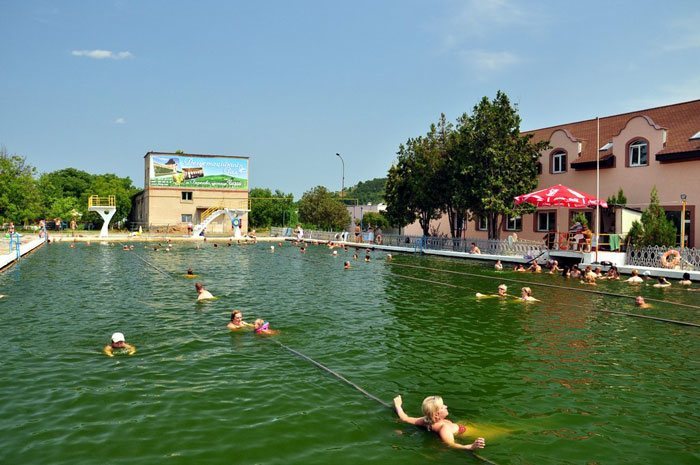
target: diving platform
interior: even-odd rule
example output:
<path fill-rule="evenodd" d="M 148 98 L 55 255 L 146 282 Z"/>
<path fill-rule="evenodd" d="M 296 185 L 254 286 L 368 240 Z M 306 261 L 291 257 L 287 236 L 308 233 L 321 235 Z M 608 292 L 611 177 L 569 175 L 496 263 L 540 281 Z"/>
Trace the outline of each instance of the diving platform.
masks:
<path fill-rule="evenodd" d="M 110 195 L 106 197 L 100 197 L 96 195 L 88 197 L 88 210 L 97 212 L 101 216 L 104 222 L 101 229 L 99 237 L 104 238 L 108 237 L 108 230 L 111 220 L 116 212 L 116 200 L 114 195 Z"/>

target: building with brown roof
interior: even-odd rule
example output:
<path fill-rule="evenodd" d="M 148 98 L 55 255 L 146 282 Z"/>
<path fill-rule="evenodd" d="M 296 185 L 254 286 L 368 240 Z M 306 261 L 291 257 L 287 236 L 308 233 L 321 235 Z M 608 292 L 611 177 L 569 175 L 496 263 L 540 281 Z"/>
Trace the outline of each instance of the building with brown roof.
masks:
<path fill-rule="evenodd" d="M 543 151 L 540 159 L 541 171 L 538 180 L 538 189 L 559 184 L 596 195 L 596 164 L 600 166 L 600 198 L 606 199 L 622 189 L 627 200 L 627 207 L 641 211 L 648 206 L 651 188 L 656 186 L 661 204 L 680 231 L 682 195 L 687 197 L 685 225 L 685 246 L 695 246 L 700 239 L 696 218 L 696 207 L 700 202 L 700 100 L 686 102 L 560 125 L 523 132 L 532 135 L 534 141 L 547 140 L 551 148 Z M 548 230 L 568 231 L 573 214 L 583 210 L 589 220 L 590 227 L 595 231 L 595 210 L 559 208 L 540 208 L 535 214 L 508 220 L 504 226 L 506 234 L 516 232 L 520 238 L 540 240 Z M 629 226 L 621 224 L 620 215 L 606 209 L 601 215 L 600 232 L 625 234 Z M 487 237 L 482 225 L 478 221 L 469 225 L 465 235 L 469 237 Z M 446 218 L 435 222 L 434 227 L 441 233 L 450 233 Z M 415 224 L 406 228 L 406 234 L 420 234 L 420 230 Z"/>

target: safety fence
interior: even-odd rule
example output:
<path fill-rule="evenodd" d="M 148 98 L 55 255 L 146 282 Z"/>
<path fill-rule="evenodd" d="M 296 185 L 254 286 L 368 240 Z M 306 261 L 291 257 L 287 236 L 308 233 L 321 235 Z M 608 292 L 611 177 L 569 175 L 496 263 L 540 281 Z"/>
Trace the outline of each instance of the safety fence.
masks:
<path fill-rule="evenodd" d="M 370 232 L 365 232 L 356 237 L 354 233 L 330 231 L 303 230 L 303 238 L 307 240 L 334 241 L 344 241 L 360 244 L 373 244 L 398 247 L 412 248 L 418 250 L 439 250 L 466 253 L 472 252 L 472 244 L 476 245 L 482 254 L 517 256 L 537 256 L 547 249 L 543 241 L 515 240 L 511 238 L 504 240 L 494 240 L 474 238 L 455 238 L 424 236 L 413 236 L 389 234 L 375 235 Z M 280 237 L 298 237 L 298 231 L 293 228 L 285 228 L 273 227 L 270 232 L 271 236 Z"/>
<path fill-rule="evenodd" d="M 640 248 L 628 247 L 626 255 L 625 264 L 631 266 L 637 266 L 676 269 L 691 270 L 700 270 L 700 250 L 693 248 L 676 248 L 664 246 L 651 246 L 649 247 Z"/>

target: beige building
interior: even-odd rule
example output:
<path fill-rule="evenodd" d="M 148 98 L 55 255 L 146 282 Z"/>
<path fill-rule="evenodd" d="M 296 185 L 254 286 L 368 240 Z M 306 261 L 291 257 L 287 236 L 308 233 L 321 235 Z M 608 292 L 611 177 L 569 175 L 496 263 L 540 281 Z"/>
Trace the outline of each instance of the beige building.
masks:
<path fill-rule="evenodd" d="M 685 217 L 685 245 L 691 247 L 700 244 L 696 207 L 700 202 L 700 100 L 687 102 L 583 121 L 558 125 L 526 132 L 533 135 L 533 141 L 547 140 L 551 148 L 542 152 L 540 160 L 541 170 L 538 180 L 538 189 L 560 184 L 594 195 L 596 194 L 596 161 L 599 156 L 600 174 L 600 198 L 607 199 L 622 189 L 627 199 L 627 208 L 640 211 L 648 206 L 651 188 L 656 186 L 661 205 L 676 225 L 680 235 L 681 211 L 683 207 L 682 196 L 686 196 Z M 503 226 L 501 237 L 514 233 L 523 239 L 541 240 L 547 231 L 567 232 L 571 224 L 571 217 L 582 210 L 587 217 L 591 228 L 595 231 L 595 209 L 541 208 L 534 214 L 508 219 Z M 602 209 L 600 232 L 623 234 L 628 231 L 628 224 L 620 213 Z M 487 238 L 486 224 L 477 218 L 469 223 L 464 237 Z M 449 225 L 445 217 L 431 224 L 431 229 L 439 234 L 449 234 Z M 421 235 L 421 230 L 417 222 L 403 229 L 406 235 Z"/>
<path fill-rule="evenodd" d="M 245 234 L 248 228 L 249 194 L 249 157 L 158 152 L 148 152 L 144 157 L 144 190 L 134 197 L 132 206 L 131 219 L 132 223 L 148 227 L 176 226 L 186 230 L 189 224 L 195 227 L 207 219 L 206 232 L 211 233 L 225 234 L 232 233 L 235 225 Z M 228 214 L 219 214 L 217 217 L 215 212 L 228 209 Z"/>

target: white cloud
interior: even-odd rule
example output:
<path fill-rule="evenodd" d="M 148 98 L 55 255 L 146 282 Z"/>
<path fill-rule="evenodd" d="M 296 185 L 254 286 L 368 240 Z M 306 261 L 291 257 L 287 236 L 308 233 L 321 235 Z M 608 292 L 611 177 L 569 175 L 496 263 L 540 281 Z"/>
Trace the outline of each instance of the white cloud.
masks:
<path fill-rule="evenodd" d="M 128 51 L 118 52 L 114 52 L 106 50 L 98 50 L 75 50 L 70 53 L 74 56 L 85 57 L 96 59 L 110 59 L 119 60 L 133 58 L 133 54 Z"/>
<path fill-rule="evenodd" d="M 126 124 L 126 122 L 125 118 L 121 117 L 119 117 L 113 122 L 116 124 Z"/>
<path fill-rule="evenodd" d="M 498 71 L 519 63 L 522 61 L 519 57 L 510 52 L 505 51 L 497 52 L 492 52 L 481 50 L 469 50 L 461 53 L 463 61 L 468 66 L 477 68 L 482 71 Z"/>

